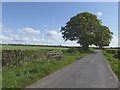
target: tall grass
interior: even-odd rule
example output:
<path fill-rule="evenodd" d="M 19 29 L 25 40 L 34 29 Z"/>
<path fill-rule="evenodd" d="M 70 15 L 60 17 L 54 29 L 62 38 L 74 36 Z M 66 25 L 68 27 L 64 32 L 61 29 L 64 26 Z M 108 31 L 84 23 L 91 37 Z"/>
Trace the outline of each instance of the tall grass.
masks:
<path fill-rule="evenodd" d="M 64 66 L 69 64 L 76 60 L 76 58 L 77 58 L 84 55 L 84 54 L 79 53 L 81 52 L 74 51 L 76 52 L 68 53 L 64 52 L 64 54 L 62 60 L 56 60 L 58 61 L 50 60 L 36 60 L 36 62 L 26 63 L 19 66 L 9 67 L 3 67 L 3 88 L 23 88 L 31 84 L 45 76 L 50 74 L 50 73 L 55 71 L 59 69 Z"/>

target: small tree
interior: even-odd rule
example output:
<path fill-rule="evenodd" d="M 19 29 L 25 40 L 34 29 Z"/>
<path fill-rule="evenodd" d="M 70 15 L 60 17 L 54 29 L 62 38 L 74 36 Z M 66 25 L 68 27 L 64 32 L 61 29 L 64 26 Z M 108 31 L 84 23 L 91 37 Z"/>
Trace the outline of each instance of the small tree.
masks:
<path fill-rule="evenodd" d="M 97 29 L 98 31 L 99 26 L 101 25 L 101 21 L 97 19 L 96 15 L 90 14 L 92 13 L 84 12 L 82 13 L 80 13 L 75 16 L 72 17 L 66 24 L 66 26 L 62 27 L 61 26 L 61 30 L 64 40 L 65 38 L 65 41 L 69 40 L 73 41 L 77 41 L 77 44 L 78 42 L 81 46 L 82 44 L 82 48 L 85 50 L 88 50 L 89 49 L 89 45 L 92 45 L 94 42 L 94 33 Z"/>

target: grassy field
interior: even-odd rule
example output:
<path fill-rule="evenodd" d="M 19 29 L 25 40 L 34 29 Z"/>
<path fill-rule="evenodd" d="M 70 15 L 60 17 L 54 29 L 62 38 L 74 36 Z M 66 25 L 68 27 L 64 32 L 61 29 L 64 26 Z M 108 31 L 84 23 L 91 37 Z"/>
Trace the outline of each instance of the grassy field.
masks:
<path fill-rule="evenodd" d="M 47 46 L 49 47 L 45 46 L 46 47 L 42 46 L 15 46 L 5 45 L 1 45 L 0 47 L 2 47 L 2 50 L 10 49 L 11 50 L 18 50 L 16 49 L 25 50 L 32 50 L 45 49 L 51 49 L 62 50 L 66 50 L 70 48 L 60 47 L 53 47 Z"/>
<path fill-rule="evenodd" d="M 82 56 L 84 55 L 76 54 L 71 54 L 73 55 L 66 54 L 65 56 L 64 54 L 64 59 L 63 59 L 59 61 L 51 61 L 47 60 L 36 62 L 38 63 L 30 63 L 15 67 L 7 67 L 3 68 L 3 87 L 6 88 L 23 88 L 31 84 L 45 76 L 50 74 L 50 73 L 59 69 L 64 66 L 69 64 L 76 60 L 77 57 Z"/>
<path fill-rule="evenodd" d="M 83 56 L 91 53 L 91 51 L 89 52 L 84 53 L 86 52 L 79 52 L 78 48 L 74 48 L 68 49 L 70 48 L 53 47 L 41 47 L 35 46 L 37 47 L 33 46 L 3 46 L 3 50 L 5 50 L 9 48 L 10 50 L 14 50 L 21 49 L 24 51 L 25 50 L 27 50 L 28 54 L 30 50 L 30 52 L 31 52 L 35 50 L 36 51 L 40 49 L 45 49 L 42 51 L 48 51 L 50 49 L 57 50 L 61 50 L 63 53 L 63 58 L 61 60 L 57 60 L 57 61 L 47 59 L 45 60 L 39 60 L 39 58 L 38 58 L 35 60 L 34 58 L 30 58 L 33 59 L 29 61 L 35 61 L 33 62 L 29 62 L 28 64 L 26 60 L 26 63 L 16 66 L 5 66 L 2 68 L 3 82 L 3 88 L 23 88 L 29 85 L 30 85 L 40 79 L 61 68 L 77 60 L 78 60 L 79 57 L 83 57 Z M 29 56 L 30 55 L 26 56 L 29 57 Z"/>
<path fill-rule="evenodd" d="M 102 52 L 108 61 L 114 73 L 115 73 L 119 80 L 120 80 L 120 71 L 119 70 L 120 62 L 118 58 L 113 57 L 113 54 L 110 54 L 108 53 L 104 50 L 102 50 Z M 107 49 L 110 50 L 118 50 L 116 49 Z"/>

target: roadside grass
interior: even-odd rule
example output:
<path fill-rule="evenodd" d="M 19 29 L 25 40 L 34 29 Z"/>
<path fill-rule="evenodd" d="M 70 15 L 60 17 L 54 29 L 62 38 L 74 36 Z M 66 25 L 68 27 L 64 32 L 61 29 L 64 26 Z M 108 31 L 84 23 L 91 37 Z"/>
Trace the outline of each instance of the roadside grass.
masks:
<path fill-rule="evenodd" d="M 77 59 L 78 57 L 86 55 L 87 54 L 82 54 L 78 52 L 73 52 L 75 53 L 65 53 L 63 59 L 61 60 L 56 61 L 52 60 L 54 61 L 48 60 L 38 60 L 38 62 L 31 63 L 27 63 L 19 66 L 13 67 L 3 67 L 2 71 L 3 79 L 2 81 L 3 85 L 3 89 L 6 88 L 24 88 L 29 85 L 30 85 L 38 80 L 39 80 L 45 76 L 46 76 L 55 71 L 71 63 Z"/>
<path fill-rule="evenodd" d="M 11 50 L 19 50 L 17 49 L 22 50 L 32 50 L 45 49 L 49 49 L 47 50 L 51 49 L 62 50 L 66 50 L 70 48 L 62 47 L 57 47 L 43 46 L 15 46 L 5 45 L 1 45 L 3 51 L 4 50 L 8 49 Z"/>
<path fill-rule="evenodd" d="M 119 81 L 120 79 L 120 73 L 119 69 L 118 69 L 120 65 L 120 61 L 116 58 L 114 58 L 112 54 L 109 54 L 107 53 L 103 50 L 101 50 L 105 57 L 108 61 L 113 71 L 116 75 L 118 78 Z"/>
<path fill-rule="evenodd" d="M 3 80 L 2 73 L 2 65 L 0 65 L 0 90 L 2 89 L 2 78 Z"/>

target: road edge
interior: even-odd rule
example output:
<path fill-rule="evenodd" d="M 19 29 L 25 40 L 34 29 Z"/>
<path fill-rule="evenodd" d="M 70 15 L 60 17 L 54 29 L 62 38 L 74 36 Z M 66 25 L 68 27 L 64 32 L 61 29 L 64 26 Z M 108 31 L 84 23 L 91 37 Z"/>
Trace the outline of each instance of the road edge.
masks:
<path fill-rule="evenodd" d="M 105 57 L 102 52 L 101 52 L 103 56 L 104 57 L 107 64 L 112 73 L 119 84 L 119 82 L 118 77 L 116 75 L 113 71 L 109 63 Z"/>

